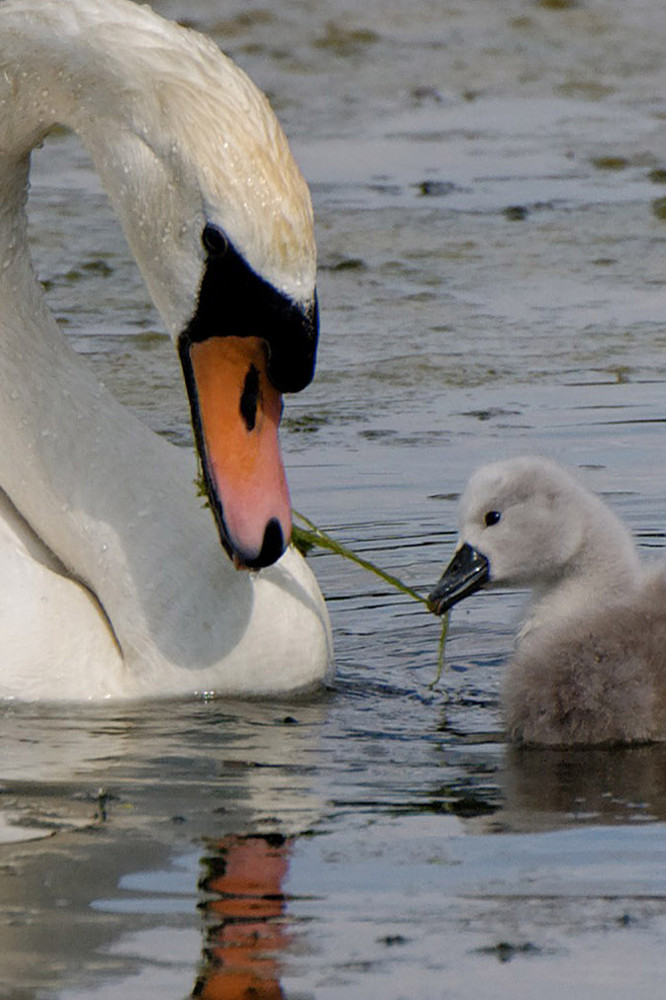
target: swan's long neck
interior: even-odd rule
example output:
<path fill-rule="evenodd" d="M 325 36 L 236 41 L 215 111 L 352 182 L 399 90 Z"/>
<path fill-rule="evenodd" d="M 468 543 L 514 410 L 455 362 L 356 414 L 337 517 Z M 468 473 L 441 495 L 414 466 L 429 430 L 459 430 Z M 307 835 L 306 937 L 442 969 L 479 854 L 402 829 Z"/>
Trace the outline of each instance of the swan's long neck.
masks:
<path fill-rule="evenodd" d="M 25 252 L 25 221 L 23 209 L 27 178 L 26 158 L 56 124 L 67 126 L 78 134 L 93 160 L 154 299 L 172 335 L 179 333 L 193 312 L 199 277 L 196 270 L 196 255 L 184 252 L 182 233 L 174 232 L 173 219 L 187 207 L 200 233 L 205 213 L 199 194 L 192 192 L 191 205 L 175 205 L 176 188 L 182 168 L 177 141 L 163 128 L 155 104 L 159 97 L 152 90 L 142 93 L 142 78 L 119 60 L 113 48 L 105 54 L 103 42 L 104 31 L 126 56 L 133 40 L 142 56 L 140 41 L 141 21 L 146 18 L 149 30 L 157 25 L 157 36 L 148 30 L 148 52 L 159 45 L 159 21 L 151 12 L 139 13 L 139 24 L 132 24 L 139 8 L 122 0 L 91 0 L 85 5 L 48 0 L 4 0 L 0 12 L 0 172 L 17 196 L 6 203 L 6 223 L 18 252 Z M 181 279 L 174 289 L 173 272 L 177 267 Z M 182 198 L 187 186 L 179 185 L 178 196 Z M 128 22 L 123 36 L 123 15 Z"/>
<path fill-rule="evenodd" d="M 78 133 L 91 155 L 155 301 L 172 336 L 181 332 L 193 314 L 200 275 L 197 271 L 197 249 L 205 221 L 218 222 L 254 271 L 296 303 L 311 303 L 316 267 L 312 211 L 308 189 L 292 158 L 287 141 L 267 101 L 251 80 L 207 39 L 163 20 L 147 8 L 126 0 L 5 0 L 0 5 L 0 151 L 20 157 L 40 142 L 54 123 L 65 124 Z"/>
<path fill-rule="evenodd" d="M 200 570 L 187 584 L 201 591 L 200 613 L 205 617 L 218 580 L 234 572 L 214 543 L 214 532 L 207 512 L 198 509 L 193 494 L 190 458 L 167 444 L 138 422 L 103 389 L 67 345 L 46 304 L 28 255 L 26 210 L 30 151 L 56 121 L 72 124 L 82 133 L 98 162 L 105 159 L 104 137 L 75 102 L 86 82 L 65 66 L 65 52 L 46 51 L 39 30 L 30 38 L 28 28 L 16 39 L 2 21 L 0 52 L 0 348 L 0 485 L 46 545 L 95 593 L 120 632 L 118 638 L 127 659 L 144 655 L 146 642 L 161 646 L 172 656 L 178 644 L 179 617 L 197 606 L 197 595 L 189 593 L 183 601 L 182 584 L 168 569 L 184 553 Z M 132 197 L 122 190 L 122 176 L 112 175 L 112 196 L 127 206 Z M 47 17 L 58 7 L 66 19 L 69 3 L 43 3 Z M 0 8 L 0 18 L 11 16 L 21 5 L 8 0 Z M 121 166 L 110 156 L 103 170 L 108 174 Z M 212 630 L 200 632 L 204 648 Z"/>
<path fill-rule="evenodd" d="M 5 198 L 0 216 L 0 342 L 2 358 L 0 378 L 0 483 L 27 521 L 75 577 L 91 587 L 118 631 L 117 637 L 129 663 L 134 655 L 145 659 L 148 636 L 176 656 L 180 609 L 197 602 L 196 593 L 182 594 L 183 582 L 168 570 L 184 553 L 198 561 L 203 573 L 187 582 L 190 588 L 201 588 L 202 607 L 206 607 L 206 591 L 214 578 L 233 573 L 215 542 L 213 529 L 206 512 L 197 510 L 189 458 L 157 437 L 116 402 L 66 344 L 43 299 L 26 254 L 21 190 L 25 183 L 27 158 L 13 162 L 0 158 L 0 187 L 17 191 L 12 213 Z"/>

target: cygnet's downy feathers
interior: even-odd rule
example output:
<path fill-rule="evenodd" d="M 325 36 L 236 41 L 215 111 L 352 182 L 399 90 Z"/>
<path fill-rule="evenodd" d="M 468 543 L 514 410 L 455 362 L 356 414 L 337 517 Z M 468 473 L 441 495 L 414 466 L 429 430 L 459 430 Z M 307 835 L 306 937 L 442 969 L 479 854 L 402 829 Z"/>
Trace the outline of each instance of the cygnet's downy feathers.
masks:
<path fill-rule="evenodd" d="M 503 697 L 508 736 L 518 743 L 559 746 L 610 743 L 632 743 L 666 739 L 666 572 L 642 570 L 630 533 L 606 505 L 557 464 L 540 458 L 525 457 L 486 465 L 473 474 L 460 502 L 458 551 L 429 597 L 430 607 L 438 615 L 482 586 L 529 587 L 533 599 L 506 674 Z"/>

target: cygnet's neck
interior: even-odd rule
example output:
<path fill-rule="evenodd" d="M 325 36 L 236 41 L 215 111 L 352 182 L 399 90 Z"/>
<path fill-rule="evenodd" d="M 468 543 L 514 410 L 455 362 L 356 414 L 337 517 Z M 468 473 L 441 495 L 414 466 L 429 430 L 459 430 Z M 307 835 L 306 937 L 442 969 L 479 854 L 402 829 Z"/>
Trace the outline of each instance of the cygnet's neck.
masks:
<path fill-rule="evenodd" d="M 520 632 L 520 638 L 538 627 L 572 617 L 584 616 L 594 608 L 628 600 L 639 586 L 644 575 L 634 543 L 626 526 L 596 497 L 591 497 L 581 544 L 558 576 L 545 579 L 533 587 L 527 618 Z"/>

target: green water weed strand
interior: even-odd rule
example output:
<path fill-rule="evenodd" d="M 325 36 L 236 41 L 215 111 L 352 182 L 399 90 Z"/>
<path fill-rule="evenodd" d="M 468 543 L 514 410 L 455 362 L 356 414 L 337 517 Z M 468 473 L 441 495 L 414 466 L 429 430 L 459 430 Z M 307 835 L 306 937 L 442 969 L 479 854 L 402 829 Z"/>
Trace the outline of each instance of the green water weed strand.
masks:
<path fill-rule="evenodd" d="M 331 551 L 340 556 L 353 562 L 362 568 L 374 574 L 396 589 L 420 603 L 427 605 L 427 600 L 415 590 L 398 578 L 358 555 L 350 549 L 326 533 L 305 516 L 294 510 L 293 513 L 308 527 L 304 529 L 295 525 L 292 532 L 292 542 L 302 551 L 301 544 L 305 543 L 306 548 L 317 546 Z"/>
<path fill-rule="evenodd" d="M 326 533 L 300 512 L 293 510 L 293 515 L 301 521 L 305 527 L 294 524 L 292 530 L 292 543 L 303 555 L 317 547 L 322 548 L 350 561 L 381 579 L 395 589 L 421 604 L 427 605 L 427 599 L 397 577 L 364 558 Z M 434 688 L 440 680 L 445 666 L 445 646 L 449 621 L 449 612 L 442 617 L 442 629 L 438 645 L 437 668 L 436 677 L 429 687 Z"/>
<path fill-rule="evenodd" d="M 436 687 L 440 680 L 445 667 L 445 645 L 448 632 L 450 616 L 450 611 L 446 611 L 441 619 L 442 625 L 438 646 L 437 665 L 436 676 L 429 686 L 432 689 Z"/>

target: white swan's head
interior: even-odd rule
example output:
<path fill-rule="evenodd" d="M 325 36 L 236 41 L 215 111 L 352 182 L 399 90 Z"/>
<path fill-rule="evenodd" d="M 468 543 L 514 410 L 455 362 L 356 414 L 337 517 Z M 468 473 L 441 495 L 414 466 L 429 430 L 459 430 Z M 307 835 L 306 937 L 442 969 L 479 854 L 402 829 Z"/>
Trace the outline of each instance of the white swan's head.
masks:
<path fill-rule="evenodd" d="M 601 582 L 609 591 L 633 577 L 639 564 L 629 532 L 604 504 L 557 464 L 542 458 L 523 457 L 485 465 L 473 474 L 461 498 L 459 516 L 459 545 L 451 562 L 429 597 L 430 608 L 439 614 L 486 584 L 532 588 L 544 593 L 574 579 L 595 586 Z"/>
<path fill-rule="evenodd" d="M 7 81 L 20 116 L 22 98 L 37 126 L 61 121 L 77 130 L 92 155 L 153 298 L 177 346 L 183 366 L 207 488 L 224 545 L 239 565 L 261 568 L 281 556 L 291 533 L 291 507 L 277 439 L 282 393 L 303 389 L 313 377 L 318 330 L 312 209 L 308 189 L 292 157 L 284 135 L 263 94 L 210 41 L 126 0 L 82 0 L 45 4 L 37 0 L 7 0 L 2 6 L 5 25 L 13 18 L 24 27 L 12 40 L 14 64 L 30 69 Z"/>

